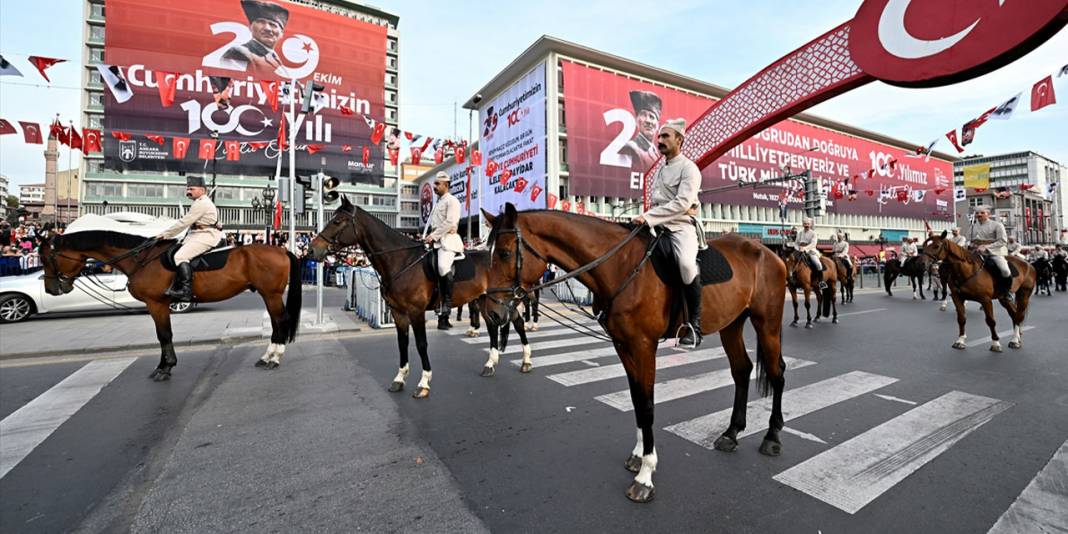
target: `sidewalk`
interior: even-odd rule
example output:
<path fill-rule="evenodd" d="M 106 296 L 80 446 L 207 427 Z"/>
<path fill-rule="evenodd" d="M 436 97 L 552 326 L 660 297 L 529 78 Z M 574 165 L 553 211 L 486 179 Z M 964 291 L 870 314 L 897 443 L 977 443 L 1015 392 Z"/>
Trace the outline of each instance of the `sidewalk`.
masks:
<path fill-rule="evenodd" d="M 34 355 L 60 355 L 77 353 L 159 348 L 154 323 L 146 311 L 65 318 L 42 318 L 14 324 L 0 325 L 0 359 L 9 359 Z M 175 347 L 207 343 L 230 343 L 269 338 L 272 329 L 261 301 L 256 296 L 256 305 L 251 304 L 245 309 L 211 309 L 216 303 L 205 305 L 205 309 L 194 309 L 191 313 L 171 315 Z M 312 324 L 315 319 L 315 288 L 304 288 L 301 326 L 297 336 L 343 332 L 367 331 L 369 327 L 353 313 L 324 305 L 324 328 L 318 328 Z M 340 291 L 328 287 L 327 291 Z"/>

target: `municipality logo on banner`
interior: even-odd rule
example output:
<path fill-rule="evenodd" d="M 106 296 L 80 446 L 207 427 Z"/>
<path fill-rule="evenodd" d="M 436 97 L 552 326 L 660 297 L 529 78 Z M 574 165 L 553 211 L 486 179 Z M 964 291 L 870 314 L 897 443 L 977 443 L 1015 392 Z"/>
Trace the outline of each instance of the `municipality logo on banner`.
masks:
<path fill-rule="evenodd" d="M 138 151 L 137 146 L 137 142 L 133 140 L 129 141 L 119 141 L 119 152 L 120 160 L 124 162 L 131 162 L 137 159 L 137 155 Z"/>

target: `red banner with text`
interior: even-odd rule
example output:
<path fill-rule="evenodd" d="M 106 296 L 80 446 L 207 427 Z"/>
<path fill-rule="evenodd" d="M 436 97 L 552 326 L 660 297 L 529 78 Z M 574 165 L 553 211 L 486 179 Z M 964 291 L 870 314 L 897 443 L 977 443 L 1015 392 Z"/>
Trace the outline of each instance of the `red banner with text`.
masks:
<path fill-rule="evenodd" d="M 886 215 L 927 219 L 950 218 L 953 211 L 952 163 L 934 158 L 926 159 L 910 151 L 794 120 L 786 120 L 766 129 L 727 153 L 702 171 L 704 189 L 746 182 L 757 182 L 780 176 L 785 166 L 794 174 L 807 170 L 823 181 L 830 211 L 849 214 Z M 569 191 L 572 195 L 640 198 L 643 175 L 658 156 L 655 139 L 659 126 L 669 119 L 680 117 L 693 122 L 715 100 L 682 91 L 663 87 L 566 61 L 563 65 L 564 104 L 566 120 Z M 735 190 L 702 195 L 702 201 L 741 205 L 778 206 L 782 195 L 789 194 L 789 186 L 779 185 Z M 788 199 L 790 207 L 799 207 L 803 204 L 799 191 Z"/>

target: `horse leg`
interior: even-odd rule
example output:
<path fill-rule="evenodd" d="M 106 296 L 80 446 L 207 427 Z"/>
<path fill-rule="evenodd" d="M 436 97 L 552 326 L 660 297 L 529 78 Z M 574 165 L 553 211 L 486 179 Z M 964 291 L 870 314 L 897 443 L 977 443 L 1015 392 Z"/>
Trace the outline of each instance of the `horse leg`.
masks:
<path fill-rule="evenodd" d="M 990 299 L 984 299 L 981 303 L 984 313 L 986 323 L 990 330 L 992 342 L 990 347 L 990 351 L 997 352 L 1001 352 L 1002 350 L 996 328 L 996 322 L 992 302 Z"/>
<path fill-rule="evenodd" d="M 171 325 L 169 302 L 147 301 L 147 306 L 155 324 L 157 337 L 161 347 L 161 359 L 156 369 L 148 377 L 157 382 L 169 380 L 171 376 L 171 371 L 177 364 L 177 357 L 172 343 L 173 337 Z"/>
<path fill-rule="evenodd" d="M 484 364 L 482 371 L 480 372 L 480 376 L 485 377 L 489 377 L 494 376 L 496 366 L 499 360 L 499 341 L 498 336 L 501 328 L 487 320 L 487 328 L 490 341 L 490 352 L 487 360 Z"/>
<path fill-rule="evenodd" d="M 714 449 L 726 452 L 734 452 L 738 446 L 737 434 L 746 427 L 746 421 L 748 390 L 753 365 L 746 353 L 743 336 L 743 326 L 746 318 L 743 314 L 720 332 L 721 341 L 729 361 L 732 376 L 735 386 L 735 395 L 731 418 L 728 428 L 714 443 Z"/>
<path fill-rule="evenodd" d="M 1015 304 L 1011 309 L 1004 300 L 1002 304 L 1009 312 L 1013 321 L 1013 336 L 1008 344 L 1009 348 L 1016 349 L 1022 348 L 1022 328 L 1031 295 L 1029 290 L 1022 287 L 1017 290 Z"/>
<path fill-rule="evenodd" d="M 761 387 L 761 393 L 766 395 L 766 385 L 771 384 L 773 399 L 768 430 L 759 449 L 761 453 L 770 456 L 780 456 L 782 447 L 779 435 L 784 426 L 782 411 L 782 398 L 785 381 L 784 377 L 785 367 L 781 353 L 781 318 L 777 318 L 773 309 L 769 312 L 762 312 L 758 309 L 753 312 L 750 320 L 757 334 L 757 360 L 762 364 L 758 368 L 758 374 L 762 368 L 764 377 L 756 377 Z M 735 410 L 746 410 L 746 405 L 742 404 L 740 409 L 736 399 Z"/>
<path fill-rule="evenodd" d="M 285 331 L 284 304 L 281 294 L 270 295 L 260 292 L 269 315 L 272 327 L 271 340 L 264 355 L 256 361 L 255 366 L 270 370 L 278 368 L 285 350 L 286 336 Z"/>
<path fill-rule="evenodd" d="M 926 297 L 924 293 L 923 280 L 922 276 L 921 276 L 917 278 L 919 289 L 920 300 L 926 300 Z"/>
<path fill-rule="evenodd" d="M 420 313 L 415 316 L 411 321 L 416 340 L 416 347 L 420 357 L 422 370 L 421 377 L 413 397 L 418 399 L 427 398 L 429 394 L 432 372 L 428 352 L 428 346 L 425 327 L 425 315 Z"/>
<path fill-rule="evenodd" d="M 806 287 L 804 289 L 804 303 L 806 311 L 806 323 L 805 328 L 813 328 L 813 323 L 810 310 L 810 289 Z M 817 307 L 818 305 L 818 294 L 817 296 Z"/>
<path fill-rule="evenodd" d="M 793 306 L 794 318 L 790 325 L 792 327 L 796 327 L 799 321 L 797 292 L 796 288 L 791 286 L 790 291 Z"/>
<path fill-rule="evenodd" d="M 410 321 L 407 315 L 395 313 L 394 318 L 397 335 L 399 354 L 399 369 L 388 389 L 391 392 L 399 392 L 403 390 L 406 379 L 410 372 L 408 357 L 409 334 L 408 332 Z"/>
<path fill-rule="evenodd" d="M 468 311 L 470 323 L 470 327 L 465 334 L 468 337 L 477 337 L 480 326 L 480 306 L 478 300 L 476 299 L 468 303 Z"/>
<path fill-rule="evenodd" d="M 631 343 L 617 344 L 617 350 L 627 372 L 640 441 L 641 459 L 638 471 L 625 495 L 632 501 L 642 503 L 651 501 L 656 493 L 652 478 L 658 463 L 653 434 L 654 412 L 653 386 L 655 381 L 655 357 L 656 345 L 654 340 L 636 351 Z M 628 466 L 634 462 L 628 459 Z"/>
<path fill-rule="evenodd" d="M 832 324 L 838 324 L 837 303 L 833 296 L 833 292 L 831 292 L 831 296 L 832 314 Z"/>
<path fill-rule="evenodd" d="M 962 350 L 966 348 L 966 336 L 965 331 L 966 317 L 965 300 L 956 293 L 951 295 L 954 303 L 957 316 L 959 335 L 958 339 L 952 345 L 953 348 Z"/>
<path fill-rule="evenodd" d="M 532 352 L 531 347 L 527 338 L 525 322 L 517 319 L 513 324 L 514 324 L 517 334 L 519 335 L 523 350 L 523 356 L 520 368 L 520 373 L 529 373 L 532 369 L 532 363 L 531 358 Z M 529 323 L 533 326 L 537 323 Z"/>

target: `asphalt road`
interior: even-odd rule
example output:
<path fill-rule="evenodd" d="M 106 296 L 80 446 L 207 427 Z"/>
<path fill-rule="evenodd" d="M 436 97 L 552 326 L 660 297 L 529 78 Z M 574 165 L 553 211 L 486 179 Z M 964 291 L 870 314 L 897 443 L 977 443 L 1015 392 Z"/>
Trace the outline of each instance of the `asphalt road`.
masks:
<path fill-rule="evenodd" d="M 622 465 L 634 442 L 634 418 L 619 394 L 627 387 L 607 346 L 544 323 L 533 341 L 536 369 L 525 376 L 510 362 L 520 356 L 511 346 L 494 378 L 477 376 L 485 357 L 484 345 L 436 331 L 429 335 L 434 374 L 430 400 L 411 399 L 420 364 L 412 346 L 413 373 L 403 394 L 385 392 L 397 366 L 395 335 L 389 331 L 329 339 L 306 339 L 291 347 L 280 371 L 264 372 L 249 364 L 263 352 L 262 342 L 182 353 L 173 381 L 159 385 L 145 379 L 159 356 L 0 366 L 0 430 L 6 430 L 0 478 L 0 524 L 5 532 L 118 531 L 475 531 L 604 532 L 628 530 L 733 532 L 988 532 L 1008 510 L 1028 510 L 1016 501 L 1031 483 L 1065 492 L 1068 428 L 1066 296 L 1033 298 L 1022 350 L 989 353 L 986 327 L 974 303 L 969 306 L 969 349 L 952 350 L 956 329 L 954 314 L 902 295 L 859 294 L 856 303 L 839 308 L 842 324 L 784 330 L 784 354 L 791 359 L 784 404 L 787 420 L 783 456 L 771 459 L 756 452 L 767 417 L 753 417 L 736 453 L 723 453 L 704 446 L 721 429 L 716 414 L 730 407 L 734 388 L 723 380 L 727 361 L 717 355 L 718 337 L 708 336 L 698 355 L 664 348 L 658 375 L 656 501 L 635 505 L 623 496 L 631 476 Z M 74 402 L 67 417 L 45 411 L 41 423 L 56 426 L 11 467 L 8 454 L 21 407 L 61 409 Z M 1067 506 L 1038 514 L 1040 520 L 1068 526 Z M 1009 330 L 1007 316 L 999 310 L 1000 331 Z"/>

